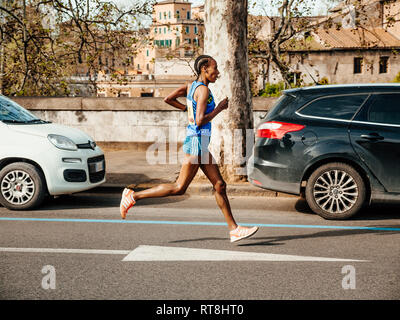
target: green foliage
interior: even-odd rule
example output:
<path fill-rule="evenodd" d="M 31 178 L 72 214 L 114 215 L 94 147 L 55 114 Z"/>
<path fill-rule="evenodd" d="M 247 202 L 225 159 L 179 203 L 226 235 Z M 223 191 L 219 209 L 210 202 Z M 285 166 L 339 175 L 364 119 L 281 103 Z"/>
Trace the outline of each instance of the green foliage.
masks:
<path fill-rule="evenodd" d="M 75 81 L 74 76 L 84 74 L 88 76 L 89 85 L 95 85 L 96 77 L 100 71 L 105 70 L 103 60 L 112 61 L 117 52 L 124 57 L 131 57 L 136 51 L 138 46 L 132 46 L 139 36 L 137 15 L 150 15 L 152 11 L 152 5 L 155 0 L 147 1 L 135 0 L 125 9 L 118 8 L 114 3 L 101 0 L 71 1 L 67 0 L 25 0 L 25 10 L 20 1 L 0 1 L 0 16 L 1 20 L 0 45 L 0 69 L 2 73 L 0 77 L 0 93 L 10 96 L 67 96 L 77 91 L 70 91 Z M 113 63 L 107 66 L 107 72 L 115 74 L 118 67 Z"/>
<path fill-rule="evenodd" d="M 267 83 L 264 90 L 262 90 L 259 94 L 259 96 L 266 97 L 277 97 L 281 95 L 281 93 L 285 88 L 284 82 L 281 82 L 277 83 Z"/>
<path fill-rule="evenodd" d="M 276 83 L 267 83 L 264 90 L 261 90 L 258 94 L 258 96 L 265 97 L 278 97 L 283 93 L 281 92 L 287 88 L 285 88 L 285 84 L 283 81 Z M 316 85 L 313 83 L 304 84 L 302 80 L 300 81 L 299 81 L 297 85 L 293 85 L 292 88 L 296 88 Z M 330 83 L 329 82 L 328 78 L 324 77 L 318 81 L 318 85 L 327 85 Z M 400 82 L 400 71 L 397 77 L 398 78 L 398 82 Z"/>
<path fill-rule="evenodd" d="M 321 85 L 328 85 L 329 83 L 329 82 L 328 78 L 324 77 L 318 81 L 318 84 Z"/>
<path fill-rule="evenodd" d="M 398 83 L 400 83 L 400 72 L 399 72 L 394 79 L 393 82 Z"/>

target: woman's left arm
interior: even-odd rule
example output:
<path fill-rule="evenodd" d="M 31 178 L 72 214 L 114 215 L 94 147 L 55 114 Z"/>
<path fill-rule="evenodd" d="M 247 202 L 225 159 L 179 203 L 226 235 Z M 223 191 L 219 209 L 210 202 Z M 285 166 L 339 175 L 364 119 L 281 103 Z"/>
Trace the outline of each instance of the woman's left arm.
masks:
<path fill-rule="evenodd" d="M 184 111 L 186 110 L 186 105 L 183 104 L 178 101 L 177 98 L 181 97 L 185 97 L 187 96 L 187 92 L 188 84 L 186 84 L 182 86 L 174 91 L 165 98 L 164 97 L 164 102 L 174 107 Z"/>

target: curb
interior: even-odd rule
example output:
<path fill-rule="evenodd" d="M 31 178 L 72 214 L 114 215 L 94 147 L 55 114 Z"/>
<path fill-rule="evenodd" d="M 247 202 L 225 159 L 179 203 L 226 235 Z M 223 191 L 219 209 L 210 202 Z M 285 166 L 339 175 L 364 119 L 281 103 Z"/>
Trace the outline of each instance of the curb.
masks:
<path fill-rule="evenodd" d="M 256 187 L 249 184 L 227 184 L 227 192 L 229 196 L 248 196 L 271 197 L 299 197 L 299 196 L 290 194 L 273 191 Z M 187 188 L 186 194 L 190 195 L 205 196 L 212 196 L 214 193 L 213 187 L 208 183 L 193 183 Z M 116 193 L 121 193 L 126 186 L 125 184 L 117 183 L 107 183 L 107 182 L 102 185 L 91 190 L 96 190 L 97 192 Z M 139 191 L 153 187 L 159 185 L 159 183 L 142 183 L 133 186 L 135 190 Z"/>

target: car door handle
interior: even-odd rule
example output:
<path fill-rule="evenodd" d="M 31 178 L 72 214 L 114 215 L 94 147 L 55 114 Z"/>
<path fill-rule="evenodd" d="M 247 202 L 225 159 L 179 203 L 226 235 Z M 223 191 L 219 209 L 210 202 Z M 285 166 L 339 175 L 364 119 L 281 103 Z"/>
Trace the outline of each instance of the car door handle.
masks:
<path fill-rule="evenodd" d="M 364 134 L 360 136 L 363 139 L 372 140 L 370 141 L 379 140 L 384 140 L 384 137 L 383 137 L 376 133 L 372 133 L 370 134 Z"/>

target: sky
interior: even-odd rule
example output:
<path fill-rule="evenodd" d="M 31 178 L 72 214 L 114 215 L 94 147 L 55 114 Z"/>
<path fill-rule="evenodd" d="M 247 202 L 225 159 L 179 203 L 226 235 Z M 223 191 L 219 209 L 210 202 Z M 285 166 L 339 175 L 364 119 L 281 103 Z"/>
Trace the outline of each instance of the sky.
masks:
<path fill-rule="evenodd" d="M 304 2 L 312 3 L 314 9 L 311 15 L 317 15 L 326 14 L 327 8 L 332 6 L 332 2 L 336 2 L 333 0 L 304 0 Z M 258 1 L 254 0 L 249 0 L 250 5 L 254 2 L 258 3 L 254 8 L 250 8 L 250 13 L 256 15 L 263 15 L 268 10 L 264 4 L 268 4 L 274 1 L 262 0 Z M 111 0 L 118 4 L 126 5 L 131 3 L 135 0 Z M 204 4 L 205 0 L 190 0 L 193 6 Z M 340 3 L 340 0 L 335 1 Z M 271 12 L 268 13 L 271 14 Z"/>
<path fill-rule="evenodd" d="M 272 8 L 271 3 L 275 3 L 282 0 L 248 0 L 250 5 L 249 13 L 255 15 L 277 15 L 277 10 Z M 329 8 L 342 1 L 340 0 L 298 0 L 299 2 L 303 2 L 313 9 L 310 14 L 314 16 L 321 15 L 326 15 Z M 118 5 L 127 6 L 138 1 L 143 2 L 147 0 L 109 0 Z M 143 26 L 148 27 L 151 23 L 151 17 L 145 17 L 140 20 Z M 196 6 L 204 4 L 205 0 L 189 0 L 192 6 Z M 255 3 L 254 6 L 251 4 Z M 162 0 L 158 0 L 158 2 Z"/>

